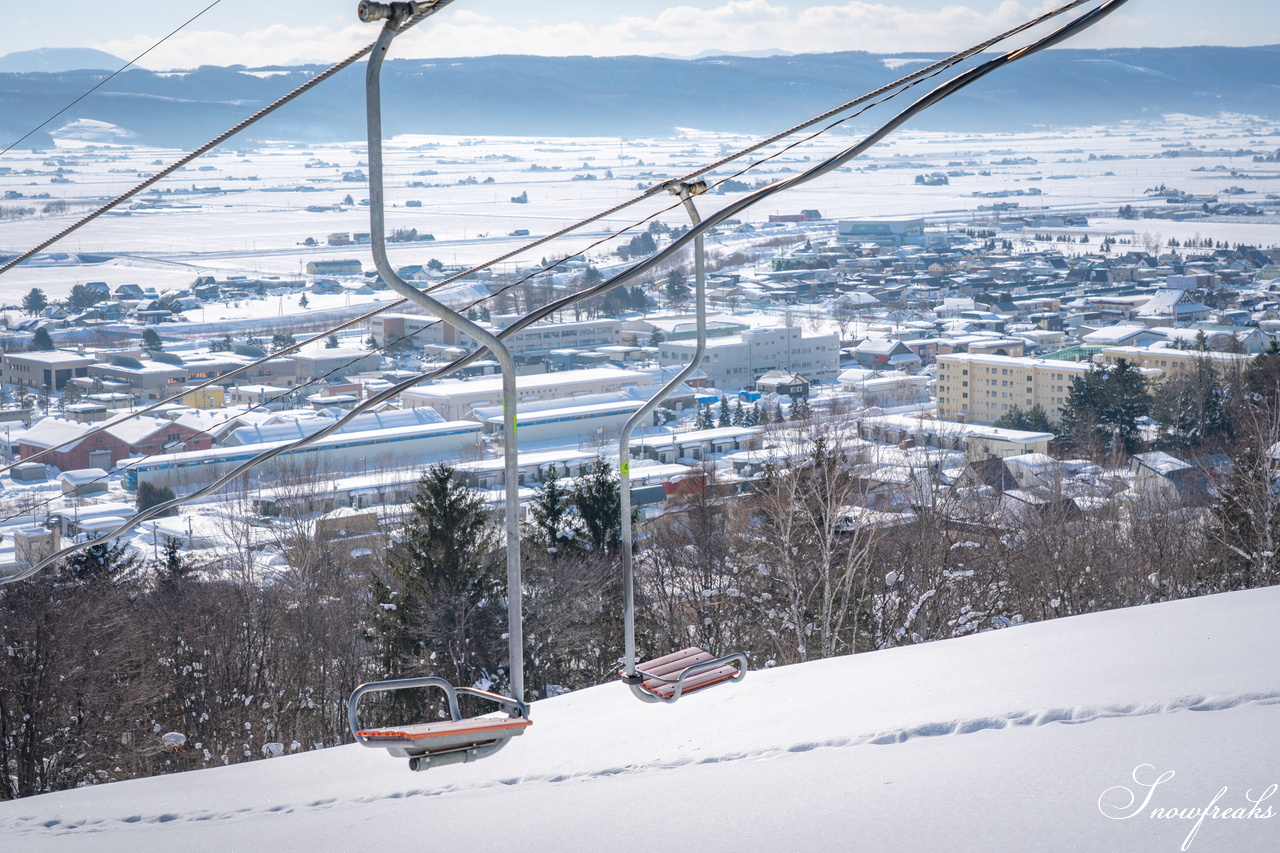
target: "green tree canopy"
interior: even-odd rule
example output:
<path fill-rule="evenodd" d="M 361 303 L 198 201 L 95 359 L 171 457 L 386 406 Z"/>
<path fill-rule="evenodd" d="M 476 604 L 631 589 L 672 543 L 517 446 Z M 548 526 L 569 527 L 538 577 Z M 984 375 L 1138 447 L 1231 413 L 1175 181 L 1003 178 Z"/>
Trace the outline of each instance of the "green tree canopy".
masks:
<path fill-rule="evenodd" d="M 572 499 L 582 525 L 588 546 L 593 550 L 611 552 L 615 551 L 620 540 L 621 528 L 620 518 L 621 504 L 618 478 L 608 460 L 598 455 L 592 465 L 592 472 L 576 480 Z"/>
<path fill-rule="evenodd" d="M 482 680 L 502 681 L 498 669 L 504 661 L 503 622 L 503 566 L 496 552 L 499 537 L 480 495 L 455 480 L 453 468 L 437 463 L 422 476 L 402 538 L 387 551 L 385 579 L 373 576 L 371 630 L 377 641 L 381 666 L 388 675 L 410 668 L 429 671 L 455 684 L 470 685 Z"/>
<path fill-rule="evenodd" d="M 38 288 L 32 288 L 23 298 L 21 305 L 23 311 L 33 316 L 38 314 L 44 310 L 48 305 L 48 301 L 46 296 L 42 289 Z"/>
<path fill-rule="evenodd" d="M 1153 402 L 1147 384 L 1138 367 L 1124 359 L 1118 359 L 1113 365 L 1095 365 L 1089 373 L 1072 379 L 1061 415 L 1061 434 L 1072 447 L 1088 451 L 1135 452 L 1139 443 L 1139 421 L 1150 414 Z"/>
<path fill-rule="evenodd" d="M 1040 404 L 1034 404 L 1030 409 L 1024 410 L 1015 406 L 1007 411 L 992 424 L 997 428 L 1033 432 L 1052 433 L 1056 434 L 1057 430 Z"/>
<path fill-rule="evenodd" d="M 36 329 L 31 345 L 32 351 L 54 351 L 55 347 L 49 332 L 47 328 L 41 327 Z"/>

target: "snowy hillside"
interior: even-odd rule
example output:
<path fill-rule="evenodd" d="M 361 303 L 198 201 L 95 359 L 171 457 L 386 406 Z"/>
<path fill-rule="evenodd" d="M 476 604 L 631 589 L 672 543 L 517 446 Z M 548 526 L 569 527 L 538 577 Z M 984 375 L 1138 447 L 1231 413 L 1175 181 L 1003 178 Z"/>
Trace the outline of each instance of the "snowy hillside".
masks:
<path fill-rule="evenodd" d="M 614 684 L 534 704 L 532 729 L 489 760 L 413 774 L 383 752 L 350 746 L 231 767 L 115 784 L 0 804 L 0 834 L 6 850 L 112 853 L 163 851 L 527 850 L 558 851 L 691 847 L 700 851 L 808 850 L 991 851 L 1259 851 L 1280 849 L 1280 736 L 1280 633 L 1275 632 L 1280 587 L 1028 625 L 967 638 L 770 670 L 667 706 L 644 705 Z M 1191 839 L 1201 808 L 1216 806 Z M 1183 817 L 1152 817 L 1154 810 L 1185 810 Z"/>

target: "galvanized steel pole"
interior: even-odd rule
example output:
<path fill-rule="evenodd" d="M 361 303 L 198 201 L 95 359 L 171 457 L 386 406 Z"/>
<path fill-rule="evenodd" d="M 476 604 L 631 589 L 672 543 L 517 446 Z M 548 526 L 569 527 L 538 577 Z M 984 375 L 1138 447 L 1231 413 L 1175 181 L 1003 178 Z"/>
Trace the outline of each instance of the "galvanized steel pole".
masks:
<path fill-rule="evenodd" d="M 515 363 L 507 347 L 492 333 L 404 281 L 396 274 L 387 257 L 386 242 L 380 91 L 380 73 L 383 62 L 399 26 L 415 4 L 393 4 L 393 9 L 369 57 L 366 76 L 366 86 L 370 212 L 370 239 L 375 265 L 384 282 L 393 290 L 447 323 L 464 332 L 491 351 L 502 368 L 504 415 L 505 509 L 510 670 L 512 695 L 519 700 L 524 700 L 522 621 L 522 587 L 520 553 L 518 459 Z M 366 8 L 377 4 L 362 4 L 362 17 Z"/>
<path fill-rule="evenodd" d="M 694 240 L 695 274 L 695 307 L 697 330 L 697 341 L 694 355 L 689 364 L 676 374 L 660 391 L 629 418 L 622 428 L 619 445 L 619 480 L 621 515 L 620 545 L 624 578 L 625 675 L 630 678 L 636 675 L 636 663 L 633 540 L 629 468 L 629 445 L 632 432 L 640 424 L 698 368 L 705 353 L 707 336 L 706 329 L 705 268 L 703 238 L 700 233 Z M 694 225 L 701 223 L 701 218 L 691 197 L 706 191 L 706 182 L 699 181 L 692 183 L 672 183 L 667 186 L 668 191 L 680 197 Z M 633 685 L 633 690 L 640 698 L 648 700 L 649 696 Z"/>

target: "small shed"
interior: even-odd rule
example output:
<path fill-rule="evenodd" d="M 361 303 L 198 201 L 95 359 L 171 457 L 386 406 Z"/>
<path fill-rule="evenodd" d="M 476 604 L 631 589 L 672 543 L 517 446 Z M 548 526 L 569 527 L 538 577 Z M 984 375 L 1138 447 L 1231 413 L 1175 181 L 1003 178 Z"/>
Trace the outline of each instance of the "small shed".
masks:
<path fill-rule="evenodd" d="M 60 474 L 57 479 L 64 495 L 83 496 L 106 493 L 108 489 L 108 472 L 100 468 L 88 468 L 69 471 Z"/>

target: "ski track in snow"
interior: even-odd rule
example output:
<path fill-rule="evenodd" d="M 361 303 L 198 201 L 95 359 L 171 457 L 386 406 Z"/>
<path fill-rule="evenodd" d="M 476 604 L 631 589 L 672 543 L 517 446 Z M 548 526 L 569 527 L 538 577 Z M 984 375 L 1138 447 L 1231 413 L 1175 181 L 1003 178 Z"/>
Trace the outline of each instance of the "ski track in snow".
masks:
<path fill-rule="evenodd" d="M 224 811 L 205 811 L 185 813 L 133 814 L 120 818 L 64 821 L 45 817 L 17 817 L 8 823 L 8 831 L 28 833 L 52 832 L 61 835 L 119 830 L 122 824 L 168 824 L 176 821 L 190 824 L 237 819 L 255 815 L 282 814 L 420 797 L 430 797 L 541 782 L 554 783 L 586 780 L 628 774 L 675 769 L 692 765 L 767 759 L 819 749 L 898 744 L 918 738 L 964 735 L 993 730 L 1036 727 L 1056 723 L 1075 725 L 1106 719 L 1147 716 L 1192 711 L 1199 712 L 1227 710 L 1247 706 L 1280 706 L 1280 691 L 1221 695 L 1198 695 L 1172 700 L 1091 708 L 1081 707 L 1014 712 L 1001 715 L 927 723 L 858 736 L 833 738 L 745 752 L 643 763 L 580 772 L 513 777 L 472 784 L 406 789 L 376 796 L 320 799 L 298 804 Z"/>

